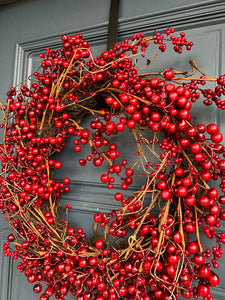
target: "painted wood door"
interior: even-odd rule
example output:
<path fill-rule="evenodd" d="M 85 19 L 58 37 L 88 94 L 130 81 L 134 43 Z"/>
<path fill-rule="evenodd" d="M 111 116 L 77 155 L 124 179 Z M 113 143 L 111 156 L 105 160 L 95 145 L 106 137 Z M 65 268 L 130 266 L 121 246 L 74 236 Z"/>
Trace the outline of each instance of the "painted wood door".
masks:
<path fill-rule="evenodd" d="M 78 1 L 66 0 L 62 1 L 50 0 L 21 0 L 13 4 L 0 7 L 0 95 L 2 102 L 9 87 L 23 80 L 37 68 L 40 62 L 38 54 L 47 47 L 60 48 L 60 37 L 62 33 L 72 34 L 78 32 L 82 33 L 94 50 L 94 54 L 105 50 L 107 37 L 107 23 L 110 4 L 109 0 L 100 0 L 92 1 L 88 0 Z M 155 71 L 176 66 L 177 69 L 190 71 L 189 59 L 194 59 L 200 67 L 207 74 L 214 76 L 225 72 L 225 1 L 191 0 L 157 0 L 144 0 L 140 1 L 132 0 L 121 0 L 118 31 L 118 41 L 128 37 L 143 30 L 147 35 L 153 33 L 155 29 L 163 30 L 170 26 L 175 27 L 177 31 L 185 31 L 195 45 L 191 52 L 180 55 L 171 54 L 162 56 L 151 64 L 151 70 Z M 102 171 L 90 165 L 85 168 L 79 166 L 78 161 L 80 156 L 73 151 L 73 140 L 68 140 L 65 151 L 60 154 L 60 159 L 63 163 L 63 169 L 55 175 L 59 180 L 67 176 L 71 178 L 71 191 L 61 200 L 62 206 L 66 203 L 72 204 L 73 208 L 70 213 L 70 222 L 77 227 L 82 227 L 90 238 L 92 233 L 91 227 L 93 215 L 98 211 L 108 212 L 115 204 L 112 198 L 113 193 L 100 183 L 100 175 Z M 17 262 L 2 255 L 3 245 L 6 240 L 7 232 L 2 232 L 0 243 L 0 300 L 34 300 L 39 298 L 32 291 L 32 286 L 26 280 L 24 275 L 20 275 L 16 268 Z M 213 107 L 202 109 L 196 107 L 194 113 L 197 119 L 205 123 L 216 122 L 225 135 L 224 115 Z M 135 150 L 133 140 L 120 136 L 122 155 L 131 160 Z M 223 271 L 225 260 L 220 262 L 221 267 L 219 273 L 222 279 L 221 285 L 213 290 L 214 300 L 224 300 L 225 282 Z M 0 220 L 1 228 L 6 227 L 3 216 Z M 149 55 L 150 59 L 156 53 L 152 51 Z M 87 119 L 83 121 L 83 126 L 88 123 Z M 134 185 L 138 186 L 141 182 L 137 181 Z M 67 299 L 73 299 L 69 295 Z"/>

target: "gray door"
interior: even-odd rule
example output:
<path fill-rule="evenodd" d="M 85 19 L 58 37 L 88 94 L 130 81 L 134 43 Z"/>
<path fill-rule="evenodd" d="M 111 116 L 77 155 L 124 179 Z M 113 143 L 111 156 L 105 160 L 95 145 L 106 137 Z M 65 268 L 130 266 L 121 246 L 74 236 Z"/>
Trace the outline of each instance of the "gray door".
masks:
<path fill-rule="evenodd" d="M 107 23 L 110 4 L 110 0 L 78 0 L 74 1 L 70 0 L 22 0 L 0 7 L 0 97 L 2 102 L 9 87 L 21 81 L 34 71 L 35 71 L 40 62 L 38 54 L 47 47 L 60 48 L 60 38 L 62 33 L 71 34 L 78 32 L 82 33 L 94 50 L 94 54 L 105 50 L 107 37 Z M 147 35 L 153 33 L 155 29 L 163 30 L 170 26 L 175 27 L 177 31 L 185 31 L 195 45 L 192 51 L 181 55 L 163 55 L 152 63 L 152 71 L 156 71 L 176 66 L 177 69 L 190 71 L 189 60 L 194 59 L 207 75 L 214 76 L 225 72 L 225 2 L 217 0 L 157 0 L 144 0 L 140 1 L 132 0 L 121 0 L 118 33 L 118 39 L 129 38 L 132 34 L 144 31 Z M 73 151 L 73 141 L 69 140 L 64 152 L 60 154 L 60 159 L 63 163 L 63 169 L 55 175 L 59 180 L 67 176 L 71 178 L 71 192 L 63 197 L 61 204 L 72 204 L 73 208 L 70 212 L 70 222 L 77 227 L 82 227 L 90 237 L 92 232 L 91 227 L 93 215 L 98 211 L 107 212 L 113 207 L 112 202 L 113 193 L 100 183 L 101 169 L 90 166 L 81 168 L 78 163 L 80 156 Z M 7 237 L 7 232 L 3 232 L 0 241 L 0 300 L 34 300 L 40 298 L 32 292 L 32 287 L 16 268 L 17 263 L 10 258 L 5 258 L 2 253 L 4 243 Z M 224 114 L 218 112 L 213 106 L 208 109 L 194 111 L 196 118 L 204 123 L 217 122 L 220 126 L 221 130 L 225 135 Z M 122 154 L 132 160 L 135 150 L 133 140 L 122 138 Z M 225 278 L 222 274 L 222 270 L 225 265 L 221 260 L 219 273 L 223 282 L 212 293 L 215 300 L 224 299 Z M 0 220 L 1 229 L 6 226 L 3 215 Z M 1 0 L 0 5 L 8 1 Z M 84 125 L 89 122 L 86 118 Z M 73 299 L 69 295 L 67 299 Z"/>

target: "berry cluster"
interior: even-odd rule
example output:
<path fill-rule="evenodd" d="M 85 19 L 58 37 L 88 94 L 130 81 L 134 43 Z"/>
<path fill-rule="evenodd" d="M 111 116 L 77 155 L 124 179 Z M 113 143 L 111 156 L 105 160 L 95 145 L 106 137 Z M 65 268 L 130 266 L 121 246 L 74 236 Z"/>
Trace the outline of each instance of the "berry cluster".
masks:
<path fill-rule="evenodd" d="M 178 299 L 180 295 L 187 299 L 201 297 L 205 300 L 213 300 L 209 289 L 221 283 L 214 270 L 219 267 L 218 260 L 222 257 L 225 240 L 225 233 L 218 231 L 221 221 L 225 220 L 225 189 L 225 147 L 221 144 L 223 137 L 216 124 L 192 124 L 192 104 L 203 95 L 203 104 L 210 105 L 214 102 L 218 108 L 225 109 L 225 102 L 220 98 L 224 93 L 225 77 L 221 76 L 217 79 L 202 77 L 198 79 L 185 77 L 182 84 L 178 84 L 182 79 L 175 70 L 166 70 L 153 77 L 151 73 L 141 76 L 135 66 L 134 57 L 143 56 L 151 41 L 159 46 L 159 50 L 165 52 L 167 42 L 172 44 L 175 52 L 182 53 L 183 48 L 190 50 L 193 44 L 187 41 L 183 32 L 175 38 L 173 28 L 168 28 L 164 35 L 155 31 L 154 36 L 146 39 L 143 33 L 134 35 L 131 39 L 115 45 L 113 49 L 105 51 L 94 59 L 90 46 L 79 33 L 73 36 L 62 35 L 63 48 L 59 51 L 47 48 L 45 54 L 39 54 L 42 61 L 40 72 L 35 72 L 31 83 L 10 88 L 6 105 L 0 104 L 4 122 L 0 126 L 4 133 L 4 142 L 0 146 L 0 158 L 2 162 L 2 172 L 0 178 L 0 208 L 12 230 L 4 247 L 4 255 L 22 259 L 18 264 L 18 270 L 24 273 L 29 283 L 34 283 L 34 293 L 41 293 L 39 300 L 47 300 L 52 296 L 59 300 L 64 300 L 69 292 L 79 300 L 127 299 L 160 300 Z M 89 243 L 83 228 L 74 228 L 61 218 L 59 201 L 63 194 L 69 191 L 70 178 L 64 178 L 63 182 L 56 181 L 53 176 L 54 170 L 62 168 L 62 163 L 55 160 L 53 154 L 63 151 L 67 137 L 74 137 L 74 151 L 79 153 L 85 145 L 90 145 L 90 153 L 78 161 L 82 167 L 90 163 L 97 167 L 108 164 L 108 168 L 99 178 L 111 190 L 118 180 L 122 189 L 114 194 L 114 201 L 121 202 L 121 209 L 114 209 L 109 213 L 97 213 L 94 217 L 95 234 L 102 227 L 101 238 L 95 238 Z M 110 137 L 122 132 L 133 135 L 137 143 L 136 162 L 132 164 L 127 159 L 121 159 L 119 145 L 111 142 Z M 124 194 L 141 168 L 144 184 L 134 193 L 128 197 Z M 207 238 L 215 240 L 212 249 L 205 248 L 200 239 L 200 227 Z M 83 128 L 78 121 L 88 113 L 93 116 L 89 128 Z M 214 90 L 201 88 L 208 80 L 218 82 Z M 219 182 L 219 188 L 215 188 L 213 181 Z M 71 206 L 65 204 L 67 213 Z M 41 283 L 48 286 L 44 290 Z"/>

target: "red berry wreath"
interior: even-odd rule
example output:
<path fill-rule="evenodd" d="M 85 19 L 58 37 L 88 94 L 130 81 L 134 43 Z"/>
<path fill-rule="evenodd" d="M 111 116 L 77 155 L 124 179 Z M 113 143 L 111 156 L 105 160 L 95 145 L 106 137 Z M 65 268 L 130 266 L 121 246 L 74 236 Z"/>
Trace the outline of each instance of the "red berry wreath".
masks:
<path fill-rule="evenodd" d="M 18 270 L 25 273 L 28 281 L 35 284 L 33 289 L 35 293 L 41 293 L 40 300 L 48 300 L 53 294 L 56 299 L 63 300 L 69 292 L 79 300 L 129 299 L 162 300 L 177 299 L 180 295 L 187 299 L 201 297 L 211 300 L 210 288 L 219 284 L 220 280 L 212 268 L 218 268 L 217 260 L 222 257 L 225 240 L 225 233 L 218 231 L 221 220 L 225 220 L 225 197 L 219 193 L 225 192 L 225 150 L 221 142 L 223 138 L 216 124 L 193 124 L 191 111 L 192 103 L 200 101 L 209 106 L 214 103 L 218 108 L 225 109 L 225 101 L 220 99 L 225 92 L 225 77 L 213 78 L 205 76 L 191 60 L 192 73 L 173 70 L 167 70 L 157 73 L 142 73 L 137 65 L 137 56 L 143 56 L 151 41 L 156 44 L 163 53 L 166 49 L 166 44 L 171 43 L 176 52 L 181 53 L 183 48 L 190 50 L 193 44 L 187 41 L 183 32 L 177 37 L 173 35 L 174 29 L 168 28 L 164 35 L 157 32 L 151 38 L 145 38 L 143 33 L 138 34 L 94 58 L 88 42 L 84 41 L 81 34 L 74 36 L 62 36 L 63 47 L 60 51 L 47 48 L 45 54 L 39 54 L 42 59 L 41 71 L 35 72 L 28 85 L 23 83 L 9 90 L 6 105 L 1 104 L 4 138 L 0 152 L 2 171 L 0 179 L 0 207 L 12 231 L 4 247 L 4 254 L 20 260 Z M 98 227 L 104 228 L 100 239 L 95 237 L 89 242 L 81 228 L 73 228 L 61 216 L 59 201 L 63 193 L 69 191 L 69 177 L 58 183 L 53 176 L 54 169 L 60 169 L 63 163 L 54 160 L 53 154 L 63 150 L 67 137 L 74 137 L 74 150 L 79 153 L 85 143 L 90 145 L 90 154 L 78 162 L 83 166 L 90 162 L 99 168 L 103 163 L 108 164 L 108 171 L 101 175 L 101 181 L 111 189 L 116 178 L 121 181 L 121 191 L 114 194 L 114 201 L 121 201 L 121 208 L 112 210 L 109 214 L 102 212 L 94 216 L 94 231 L 98 234 Z M 134 137 L 137 145 L 136 162 L 132 164 L 125 160 L 121 161 L 119 147 L 110 141 L 110 136 L 126 131 Z M 144 177 L 143 186 L 126 198 L 123 193 L 132 183 L 134 177 L 137 173 Z M 215 240 L 211 251 L 202 245 L 199 232 L 200 228 L 209 239 Z M 82 128 L 79 122 L 87 114 L 94 116 L 88 128 Z M 204 87 L 207 81 L 216 81 L 215 90 Z M 213 181 L 220 181 L 220 191 L 214 187 Z M 197 72 L 201 73 L 199 79 L 192 76 Z M 156 56 L 156 55 L 151 60 L 147 60 L 146 68 Z M 48 285 L 43 290 L 41 283 Z M 66 205 L 67 214 L 71 206 Z M 149 154 L 153 156 L 153 160 L 149 160 Z"/>

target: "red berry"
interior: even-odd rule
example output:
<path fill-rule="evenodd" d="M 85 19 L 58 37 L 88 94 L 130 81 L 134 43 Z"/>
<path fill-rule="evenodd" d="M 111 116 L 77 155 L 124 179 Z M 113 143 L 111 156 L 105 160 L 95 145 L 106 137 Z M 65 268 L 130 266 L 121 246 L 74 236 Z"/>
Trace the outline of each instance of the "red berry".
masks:
<path fill-rule="evenodd" d="M 218 275 L 217 275 L 213 272 L 212 271 L 208 278 L 208 281 L 211 287 L 219 285 L 220 281 L 220 279 Z"/>
<path fill-rule="evenodd" d="M 177 196 L 179 197 L 183 197 L 187 196 L 188 192 L 188 189 L 186 187 L 182 186 L 181 186 L 177 188 Z"/>
<path fill-rule="evenodd" d="M 198 243 L 196 242 L 190 242 L 192 243 L 188 244 L 187 249 L 191 254 L 194 254 L 198 252 L 199 250 Z"/>
<path fill-rule="evenodd" d="M 57 169 L 60 169 L 62 167 L 62 163 L 58 161 L 54 163 L 54 167 Z"/>
<path fill-rule="evenodd" d="M 210 269 L 206 266 L 204 265 L 203 267 L 202 265 L 198 271 L 198 275 L 199 273 L 200 277 L 204 278 L 208 278 L 209 277 L 211 273 Z"/>
<path fill-rule="evenodd" d="M 165 189 L 161 192 L 161 197 L 165 200 L 170 200 L 171 198 L 171 192 L 169 190 Z"/>
<path fill-rule="evenodd" d="M 199 284 L 198 288 L 197 288 L 199 295 L 203 297 L 207 297 L 210 293 L 209 287 L 204 284 Z"/>
<path fill-rule="evenodd" d="M 171 70 L 166 70 L 163 75 L 164 75 L 165 80 L 169 80 L 167 81 L 171 80 L 174 76 L 174 72 Z"/>
<path fill-rule="evenodd" d="M 209 124 L 207 127 L 207 132 L 210 134 L 214 134 L 218 132 L 219 130 L 218 126 L 216 124 L 212 123 L 213 124 Z"/>
<path fill-rule="evenodd" d="M 220 143 L 223 139 L 223 135 L 220 133 L 218 132 L 213 134 L 212 133 L 211 138 L 212 142 L 216 143 Z"/>
<path fill-rule="evenodd" d="M 35 284 L 33 288 L 34 293 L 40 293 L 42 290 L 42 286 L 39 284 Z"/>
<path fill-rule="evenodd" d="M 209 206 L 210 202 L 210 199 L 205 195 L 203 195 L 199 197 L 198 202 L 201 206 L 205 207 Z"/>
<path fill-rule="evenodd" d="M 186 205 L 190 206 L 194 206 L 196 204 L 196 200 L 197 201 L 195 196 L 194 195 L 190 195 L 186 197 L 185 200 L 184 199 Z"/>
<path fill-rule="evenodd" d="M 54 224 L 54 218 L 52 217 L 48 217 L 47 220 L 48 223 L 50 224 Z"/>
<path fill-rule="evenodd" d="M 95 243 L 95 247 L 98 249 L 102 249 L 104 245 L 104 242 L 103 241 L 99 239 L 99 241 L 98 239 Z"/>

